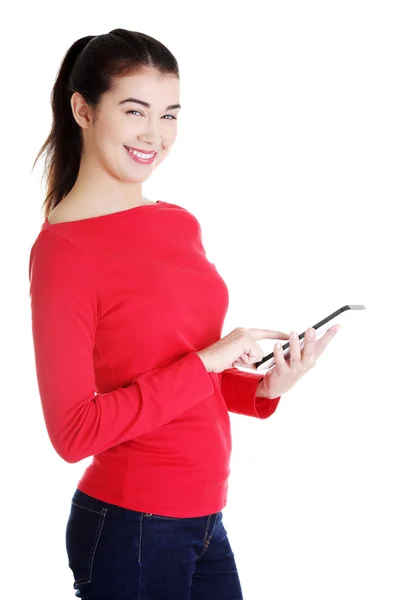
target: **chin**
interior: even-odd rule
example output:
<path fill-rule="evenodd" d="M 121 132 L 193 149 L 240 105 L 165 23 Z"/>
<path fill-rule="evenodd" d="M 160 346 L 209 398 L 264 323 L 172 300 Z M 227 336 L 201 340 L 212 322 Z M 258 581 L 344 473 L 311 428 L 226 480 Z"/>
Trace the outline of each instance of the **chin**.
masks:
<path fill-rule="evenodd" d="M 140 184 L 148 180 L 151 174 L 151 172 L 146 176 L 138 177 L 126 176 L 122 178 L 123 180 L 124 181 L 128 183 L 135 183 Z"/>

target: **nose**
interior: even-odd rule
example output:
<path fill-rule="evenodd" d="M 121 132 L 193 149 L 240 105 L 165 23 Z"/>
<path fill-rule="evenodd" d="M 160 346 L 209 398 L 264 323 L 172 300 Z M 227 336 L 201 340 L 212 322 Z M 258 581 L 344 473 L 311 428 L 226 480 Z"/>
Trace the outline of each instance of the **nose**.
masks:
<path fill-rule="evenodd" d="M 162 142 L 160 133 L 157 130 L 157 126 L 149 121 L 147 123 L 146 131 L 141 134 L 138 138 L 141 142 L 148 144 L 152 148 L 160 148 Z"/>

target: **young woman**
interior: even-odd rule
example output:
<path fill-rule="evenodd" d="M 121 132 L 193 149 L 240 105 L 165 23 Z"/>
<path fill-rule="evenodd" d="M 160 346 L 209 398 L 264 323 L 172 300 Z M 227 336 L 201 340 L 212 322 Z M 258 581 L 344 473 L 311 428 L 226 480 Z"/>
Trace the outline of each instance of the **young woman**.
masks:
<path fill-rule="evenodd" d="M 237 568 L 221 515 L 227 499 L 231 445 L 229 411 L 265 419 L 275 411 L 281 395 L 309 370 L 335 333 L 331 330 L 316 343 L 312 328 L 301 353 L 298 338 L 291 339 L 291 359 L 285 361 L 281 348 L 275 347 L 276 366 L 264 375 L 238 370 L 235 366 L 252 365 L 264 356 L 257 340 L 290 338 L 285 332 L 239 328 L 220 339 L 228 304 L 228 289 L 203 249 L 200 224 L 192 213 L 181 206 L 159 200 L 154 202 L 142 196 L 142 184 L 168 155 L 176 138 L 179 109 L 179 73 L 176 59 L 162 43 L 142 33 L 116 29 L 107 34 L 83 37 L 73 44 L 64 57 L 52 91 L 53 129 L 38 154 L 47 153 L 45 219 L 30 252 L 29 269 L 33 337 L 38 384 L 47 431 L 54 449 L 67 463 L 93 457 L 73 493 L 66 531 L 66 549 L 77 597 L 89 600 L 239 600 L 242 596 Z"/>

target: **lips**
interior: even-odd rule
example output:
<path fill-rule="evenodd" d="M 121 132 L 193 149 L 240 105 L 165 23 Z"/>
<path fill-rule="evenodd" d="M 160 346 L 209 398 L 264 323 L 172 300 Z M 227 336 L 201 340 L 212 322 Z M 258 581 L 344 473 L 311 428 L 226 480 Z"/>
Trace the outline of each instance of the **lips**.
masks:
<path fill-rule="evenodd" d="M 134 151 L 140 152 L 146 154 L 151 154 L 153 153 L 155 154 L 159 151 L 157 150 L 145 150 L 132 147 L 126 146 L 125 147 L 131 150 L 136 150 Z"/>
<path fill-rule="evenodd" d="M 149 165 L 153 164 L 156 160 L 157 156 L 157 153 L 153 153 L 149 158 L 144 158 L 139 156 L 134 153 L 127 147 L 125 147 L 126 150 L 131 160 L 139 164 L 144 165 Z"/>

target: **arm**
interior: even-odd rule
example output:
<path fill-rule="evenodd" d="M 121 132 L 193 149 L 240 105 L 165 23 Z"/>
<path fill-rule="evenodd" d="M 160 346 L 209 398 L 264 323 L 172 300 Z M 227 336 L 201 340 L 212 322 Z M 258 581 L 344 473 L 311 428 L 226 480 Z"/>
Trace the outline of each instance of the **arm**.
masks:
<path fill-rule="evenodd" d="M 262 385 L 263 375 L 258 375 L 232 368 L 222 371 L 219 375 L 221 391 L 223 395 L 229 411 L 239 414 L 265 419 L 274 413 L 281 397 L 271 399 L 262 397 Z"/>
<path fill-rule="evenodd" d="M 96 389 L 93 356 L 97 318 L 97 298 L 91 283 L 89 270 L 79 250 L 61 235 L 51 231 L 43 231 L 39 236 L 32 248 L 29 261 L 29 271 L 33 343 L 39 392 L 46 426 L 53 447 L 64 460 L 73 463 L 156 429 L 172 420 L 214 392 L 213 383 L 201 360 L 194 351 L 167 366 L 147 372 L 133 379 L 130 385 L 100 395 Z"/>

